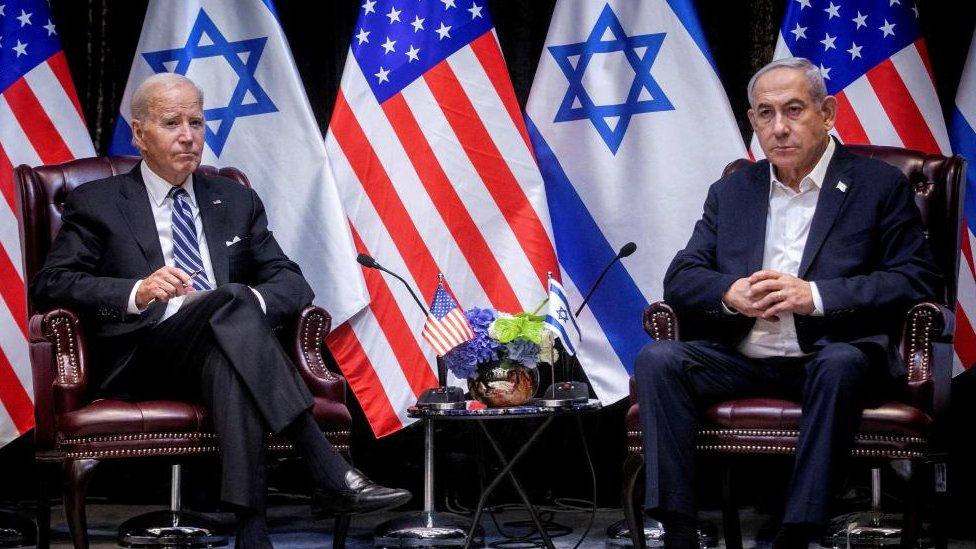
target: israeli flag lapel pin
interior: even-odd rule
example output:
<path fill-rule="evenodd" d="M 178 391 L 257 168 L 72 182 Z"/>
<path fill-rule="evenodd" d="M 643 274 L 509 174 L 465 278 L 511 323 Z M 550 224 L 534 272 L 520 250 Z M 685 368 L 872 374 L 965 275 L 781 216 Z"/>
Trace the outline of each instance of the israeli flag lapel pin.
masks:
<path fill-rule="evenodd" d="M 846 192 L 847 188 L 848 188 L 846 184 L 841 181 L 836 184 L 836 188 L 840 191 L 842 192 Z"/>

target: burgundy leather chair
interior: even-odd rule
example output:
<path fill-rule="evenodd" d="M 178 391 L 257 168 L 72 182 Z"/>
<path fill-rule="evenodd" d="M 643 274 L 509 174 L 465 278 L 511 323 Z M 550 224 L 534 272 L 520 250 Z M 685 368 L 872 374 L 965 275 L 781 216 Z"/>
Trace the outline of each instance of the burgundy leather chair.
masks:
<path fill-rule="evenodd" d="M 84 495 L 93 470 L 100 461 L 162 457 L 178 463 L 182 457 L 217 453 L 218 449 L 207 410 L 199 404 L 174 400 L 128 401 L 95 398 L 91 393 L 85 326 L 74 312 L 64 309 L 30 312 L 29 333 L 35 404 L 35 430 L 36 460 L 43 479 L 38 512 L 39 547 L 47 546 L 50 526 L 50 506 L 46 488 L 47 469 L 60 464 L 64 488 L 64 505 L 75 548 L 88 548 Z M 14 171 L 22 219 L 21 232 L 26 280 L 32 280 L 41 267 L 61 224 L 61 215 L 67 194 L 80 184 L 129 171 L 139 159 L 132 157 L 97 157 L 38 167 L 20 166 Z M 323 356 L 324 340 L 331 327 L 331 316 L 318 306 L 308 306 L 280 336 L 314 397 L 313 415 L 330 441 L 348 460 L 351 416 L 345 402 L 345 379 L 327 369 Z M 200 166 L 205 173 L 226 176 L 248 187 L 247 177 L 237 169 Z M 342 547 L 349 524 L 349 516 L 336 517 L 333 547 Z M 280 453 L 291 449 L 289 442 L 272 435 L 267 442 L 271 451 Z M 178 481 L 178 468 L 174 467 L 174 480 Z M 173 489 L 178 502 L 178 486 Z"/>
<path fill-rule="evenodd" d="M 933 359 L 933 342 L 951 343 L 951 314 L 939 303 L 918 303 L 907 313 L 901 343 L 901 352 L 908 368 L 909 397 L 903 402 L 891 402 L 864 411 L 851 455 L 872 462 L 873 504 L 880 504 L 880 463 L 905 458 L 912 461 L 912 485 L 917 493 L 921 488 L 917 469 L 928 452 L 934 419 L 940 414 L 949 381 L 949 375 L 936 375 Z M 965 173 L 965 160 L 958 156 L 948 158 L 899 148 L 863 145 L 848 145 L 852 152 L 882 160 L 902 170 L 913 187 L 928 241 L 947 282 L 946 303 L 954 303 L 956 270 L 959 246 L 961 194 Z M 798 402 L 769 398 L 752 398 L 725 401 L 706 409 L 697 430 L 696 450 L 713 456 L 788 455 L 795 453 L 801 408 Z M 626 417 L 628 452 L 624 467 L 624 512 L 635 548 L 644 545 L 642 502 L 634 499 L 643 464 L 643 447 L 635 382 L 631 377 L 630 406 Z M 680 327 L 674 311 L 664 302 L 655 302 L 643 314 L 643 328 L 653 340 L 680 340 Z M 722 459 L 723 525 L 726 547 L 742 548 L 737 509 L 731 492 L 730 459 Z M 905 512 L 902 528 L 902 547 L 912 547 L 919 530 L 918 497 L 911 497 Z M 750 164 L 750 160 L 740 159 L 726 166 L 725 175 Z"/>

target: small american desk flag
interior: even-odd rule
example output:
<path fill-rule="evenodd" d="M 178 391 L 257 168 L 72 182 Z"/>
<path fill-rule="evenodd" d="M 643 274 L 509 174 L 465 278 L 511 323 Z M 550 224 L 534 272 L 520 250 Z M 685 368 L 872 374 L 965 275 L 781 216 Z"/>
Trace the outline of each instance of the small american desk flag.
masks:
<path fill-rule="evenodd" d="M 447 352 L 461 344 L 470 340 L 475 336 L 462 310 L 444 288 L 443 282 L 439 282 L 422 333 L 423 338 L 433 347 L 438 356 L 444 356 Z"/>

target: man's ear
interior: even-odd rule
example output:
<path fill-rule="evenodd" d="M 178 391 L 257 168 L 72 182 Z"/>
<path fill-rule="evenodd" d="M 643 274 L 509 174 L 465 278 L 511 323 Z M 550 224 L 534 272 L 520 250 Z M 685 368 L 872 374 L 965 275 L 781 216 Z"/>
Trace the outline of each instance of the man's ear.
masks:
<path fill-rule="evenodd" d="M 133 119 L 131 123 L 131 128 L 132 134 L 133 144 L 137 149 L 142 150 L 143 140 L 143 130 L 142 126 L 141 121 L 137 119 Z"/>
<path fill-rule="evenodd" d="M 836 119 L 838 105 L 835 96 L 828 95 L 824 99 L 821 106 L 821 112 L 824 118 L 825 129 L 829 132 L 834 126 Z"/>

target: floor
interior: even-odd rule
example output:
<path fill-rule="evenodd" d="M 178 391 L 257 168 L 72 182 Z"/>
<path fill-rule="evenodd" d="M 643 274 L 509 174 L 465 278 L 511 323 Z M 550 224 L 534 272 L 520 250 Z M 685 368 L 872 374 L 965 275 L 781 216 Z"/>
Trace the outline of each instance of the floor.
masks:
<path fill-rule="evenodd" d="M 563 502 L 557 507 L 543 508 L 540 514 L 559 549 L 613 549 L 629 547 L 629 543 L 612 541 L 608 544 L 607 527 L 623 517 L 619 509 L 598 509 L 593 516 L 593 524 L 586 536 L 582 537 L 591 517 L 590 510 L 572 502 Z M 274 546 L 279 549 L 317 548 L 331 546 L 332 520 L 325 518 L 317 519 L 312 516 L 307 505 L 296 502 L 278 502 L 269 511 L 269 520 Z M 482 524 L 485 529 L 488 546 L 501 549 L 524 549 L 541 546 L 538 542 L 518 537 L 532 532 L 526 526 L 528 515 L 520 508 L 501 506 L 483 518 Z M 140 513 L 158 510 L 158 507 L 125 505 L 92 502 L 88 505 L 91 548 L 118 548 L 115 540 L 118 525 L 126 519 Z M 400 514 L 395 512 L 387 512 L 354 518 L 346 546 L 353 549 L 373 547 L 373 527 Z M 62 507 L 52 509 L 52 548 L 71 548 Z M 742 519 L 746 548 L 766 546 L 755 542 L 755 533 L 763 519 L 744 509 Z M 701 519 L 720 527 L 720 514 L 716 512 L 703 512 Z M 950 542 L 950 549 L 976 548 L 975 543 L 956 540 Z M 213 515 L 228 526 L 232 520 L 232 515 Z M 724 544 L 719 540 L 718 548 L 724 548 Z"/>

